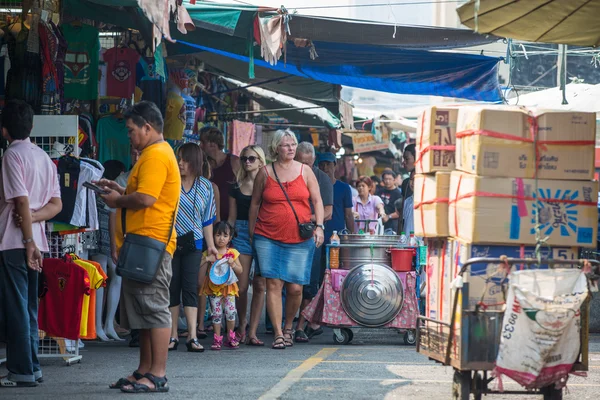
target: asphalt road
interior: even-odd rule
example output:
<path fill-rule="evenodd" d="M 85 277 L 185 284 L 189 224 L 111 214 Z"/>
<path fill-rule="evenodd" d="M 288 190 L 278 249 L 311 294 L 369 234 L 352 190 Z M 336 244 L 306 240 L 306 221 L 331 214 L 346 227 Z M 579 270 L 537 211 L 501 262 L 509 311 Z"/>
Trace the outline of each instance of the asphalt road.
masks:
<path fill-rule="evenodd" d="M 449 399 L 451 392 L 452 369 L 437 365 L 415 352 L 415 348 L 403 344 L 402 336 L 392 331 L 363 329 L 356 332 L 353 343 L 345 346 L 334 345 L 330 329 L 309 344 L 298 344 L 283 351 L 243 346 L 237 350 L 207 351 L 201 354 L 187 353 L 182 345 L 177 353 L 169 353 L 168 376 L 171 389 L 168 394 L 139 395 L 135 398 L 202 399 L 350 399 Z M 80 364 L 66 366 L 61 360 L 49 359 L 42 361 L 45 382 L 36 388 L 0 389 L 0 399 L 105 399 L 129 395 L 108 388 L 109 383 L 129 374 L 137 366 L 137 350 L 120 343 L 86 342 L 86 348 L 80 351 L 83 358 Z M 600 384 L 600 336 L 593 336 L 590 345 L 591 368 L 587 378 L 572 377 L 569 381 L 567 399 L 579 400 L 597 398 Z M 487 397 L 493 400 L 528 398 L 533 399 L 537 396 L 517 396 L 498 395 Z M 202 344 L 210 347 L 210 340 L 205 339 Z M 517 387 L 505 382 L 505 389 Z M 0 365 L 0 376 L 7 372 Z"/>

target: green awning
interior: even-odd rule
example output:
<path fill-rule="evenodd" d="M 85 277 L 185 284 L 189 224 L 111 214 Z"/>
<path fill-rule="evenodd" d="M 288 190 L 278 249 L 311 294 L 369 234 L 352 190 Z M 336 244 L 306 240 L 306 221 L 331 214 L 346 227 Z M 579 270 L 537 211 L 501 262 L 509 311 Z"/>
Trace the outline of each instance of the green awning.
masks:
<path fill-rule="evenodd" d="M 229 35 L 234 35 L 239 25 L 249 29 L 252 23 L 255 14 L 260 7 L 248 5 L 226 5 L 210 3 L 198 3 L 194 5 L 188 4 L 184 4 L 194 23 L 197 27 L 206 29 Z"/>

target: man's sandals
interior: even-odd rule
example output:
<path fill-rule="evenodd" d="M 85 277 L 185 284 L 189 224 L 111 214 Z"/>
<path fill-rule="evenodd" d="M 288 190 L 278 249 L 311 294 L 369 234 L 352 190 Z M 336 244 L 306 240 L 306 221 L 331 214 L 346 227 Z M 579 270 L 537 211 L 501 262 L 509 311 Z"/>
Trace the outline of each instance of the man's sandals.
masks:
<path fill-rule="evenodd" d="M 120 389 L 125 386 L 132 385 L 134 385 L 138 379 L 139 380 L 145 377 L 137 370 L 133 372 L 132 376 L 134 377 L 136 381 L 132 381 L 126 378 L 122 378 L 120 379 L 115 383 L 109 385 L 110 390 L 111 389 Z"/>
<path fill-rule="evenodd" d="M 144 377 L 150 381 L 154 384 L 154 389 L 145 384 L 137 383 L 130 384 L 125 386 L 121 387 L 121 391 L 127 393 L 150 393 L 159 392 L 163 393 L 169 391 L 169 387 L 167 383 L 167 379 L 166 376 L 162 377 L 157 377 L 149 373 L 145 373 L 143 377 Z"/>

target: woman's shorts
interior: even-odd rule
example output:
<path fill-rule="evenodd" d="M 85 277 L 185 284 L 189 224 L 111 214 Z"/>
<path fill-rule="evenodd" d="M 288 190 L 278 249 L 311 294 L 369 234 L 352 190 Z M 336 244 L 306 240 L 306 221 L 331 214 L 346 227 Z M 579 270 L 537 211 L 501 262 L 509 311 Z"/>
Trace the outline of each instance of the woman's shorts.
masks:
<path fill-rule="evenodd" d="M 288 244 L 269 239 L 263 236 L 254 235 L 254 245 L 260 266 L 260 275 L 265 278 L 274 279 L 278 279 L 288 283 L 292 283 L 302 285 L 307 285 L 310 281 L 311 270 L 315 248 L 314 238 L 312 238 L 300 243 L 292 244 Z"/>
<path fill-rule="evenodd" d="M 252 256 L 254 254 L 252 246 L 250 243 L 248 224 L 248 220 L 236 220 L 235 226 L 237 233 L 237 237 L 233 241 L 233 248 L 237 250 L 241 254 L 248 255 Z"/>

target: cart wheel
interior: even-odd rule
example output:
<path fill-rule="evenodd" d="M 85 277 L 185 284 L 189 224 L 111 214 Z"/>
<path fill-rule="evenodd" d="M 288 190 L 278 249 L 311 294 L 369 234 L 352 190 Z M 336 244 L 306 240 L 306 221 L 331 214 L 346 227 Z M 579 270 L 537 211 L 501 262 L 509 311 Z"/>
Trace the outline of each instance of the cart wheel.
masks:
<path fill-rule="evenodd" d="M 405 345 L 411 345 L 411 346 L 416 344 L 416 332 L 413 330 L 406 330 L 404 334 L 404 341 Z"/>
<path fill-rule="evenodd" d="M 557 389 L 554 384 L 550 386 L 548 386 L 541 389 L 541 393 L 543 394 L 543 399 L 546 400 L 562 400 L 563 398 L 563 394 L 562 389 Z"/>
<path fill-rule="evenodd" d="M 346 328 L 342 328 L 341 330 L 340 328 L 340 336 L 339 336 L 334 332 L 333 337 L 334 343 L 344 345 L 349 344 L 353 337 L 353 334 L 351 330 Z"/>
<path fill-rule="evenodd" d="M 349 342 L 352 342 L 354 337 L 354 335 L 352 330 L 348 328 L 346 328 L 341 330 L 346 330 L 349 336 Z"/>
<path fill-rule="evenodd" d="M 471 380 L 471 371 L 461 371 L 455 370 L 454 375 L 452 389 L 452 400 L 469 400 L 470 396 Z"/>

